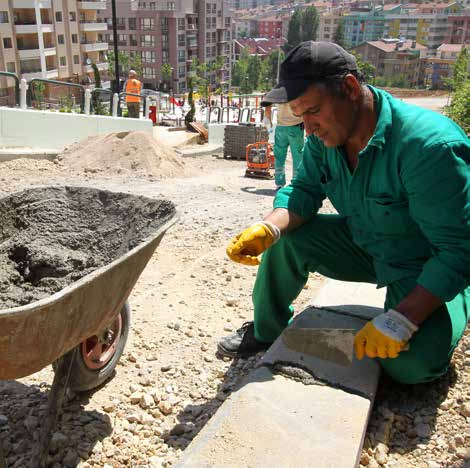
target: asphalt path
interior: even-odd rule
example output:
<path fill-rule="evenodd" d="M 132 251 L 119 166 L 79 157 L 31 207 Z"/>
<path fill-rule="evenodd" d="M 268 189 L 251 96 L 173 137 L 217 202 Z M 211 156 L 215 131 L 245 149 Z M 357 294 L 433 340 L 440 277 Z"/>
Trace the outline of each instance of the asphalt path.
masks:
<path fill-rule="evenodd" d="M 427 109 L 434 110 L 432 111 L 442 112 L 443 108 L 448 104 L 448 96 L 440 96 L 438 97 L 431 97 L 409 98 L 403 98 L 403 101 L 412 104 L 423 107 Z"/>

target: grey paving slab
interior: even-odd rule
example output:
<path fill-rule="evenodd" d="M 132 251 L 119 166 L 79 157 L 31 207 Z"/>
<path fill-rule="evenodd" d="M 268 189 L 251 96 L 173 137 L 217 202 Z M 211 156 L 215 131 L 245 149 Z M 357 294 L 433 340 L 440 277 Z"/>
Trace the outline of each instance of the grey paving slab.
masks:
<path fill-rule="evenodd" d="M 285 367 L 292 366 L 306 370 L 306 380 L 311 376 L 334 387 L 342 388 L 350 392 L 364 396 L 372 401 L 376 391 L 380 371 L 376 362 L 367 358 L 360 361 L 353 356 L 352 364 L 348 366 L 339 365 L 333 362 L 324 360 L 307 353 L 300 353 L 292 350 L 285 343 L 281 335 L 271 347 L 261 361 L 262 365 Z M 289 328 L 328 329 L 351 329 L 356 331 L 364 326 L 365 321 L 357 318 L 335 313 L 331 311 L 309 307 L 296 317 Z"/>
<path fill-rule="evenodd" d="M 187 156 L 193 157 L 194 156 L 200 156 L 216 154 L 220 154 L 223 149 L 221 145 L 217 144 L 203 144 L 205 145 L 192 146 L 181 148 L 175 149 L 175 152 L 179 155 L 184 157 Z"/>
<path fill-rule="evenodd" d="M 377 289 L 375 284 L 363 283 L 345 282 L 328 279 L 327 283 L 310 303 L 310 305 L 318 307 L 326 307 L 365 319 L 370 319 L 383 312 L 386 290 L 385 288 Z"/>
<path fill-rule="evenodd" d="M 267 367 L 261 367 L 252 372 L 242 388 L 225 401 L 223 405 L 185 451 L 183 457 L 176 466 L 180 468 L 196 467 L 253 468 L 297 468 L 304 467 L 327 468 L 351 468 L 357 466 L 364 435 L 365 425 L 370 409 L 370 401 L 366 398 L 327 386 L 306 385 L 280 375 L 275 375 Z"/>
<path fill-rule="evenodd" d="M 259 367 L 247 376 L 241 388 L 230 396 L 186 450 L 177 466 L 181 468 L 194 467 L 251 467 L 255 468 L 278 467 L 352 468 L 357 466 L 370 413 L 377 388 L 380 370 L 375 362 L 366 358 L 362 362 L 353 358 L 351 366 L 346 367 L 286 348 L 281 335 L 264 356 Z M 343 286 L 348 283 L 330 282 L 325 285 L 326 292 L 316 298 L 326 309 L 309 307 L 296 317 L 289 328 L 345 328 L 357 330 L 365 323 L 364 319 L 348 315 L 341 310 L 335 312 L 334 307 L 354 304 L 356 313 L 365 317 L 373 311 L 380 313 L 383 298 L 372 294 L 374 290 L 367 287 L 354 288 L 351 295 L 346 295 Z M 369 307 L 366 314 L 358 304 L 362 301 L 367 304 L 380 304 L 380 308 Z"/>

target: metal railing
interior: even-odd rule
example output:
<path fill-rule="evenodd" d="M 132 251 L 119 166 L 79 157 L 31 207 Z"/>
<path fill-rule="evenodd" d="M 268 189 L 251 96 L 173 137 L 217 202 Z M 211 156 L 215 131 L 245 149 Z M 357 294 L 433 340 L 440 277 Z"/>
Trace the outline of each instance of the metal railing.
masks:
<path fill-rule="evenodd" d="M 233 106 L 227 106 L 222 108 L 222 113 L 220 122 L 223 123 L 238 123 L 240 120 L 241 111 L 240 108 Z M 231 119 L 231 115 L 232 113 L 232 117 Z"/>
<path fill-rule="evenodd" d="M 28 104 L 31 106 L 32 101 L 35 101 L 34 83 L 39 83 L 39 82 L 51 84 L 59 86 L 64 86 L 80 90 L 79 91 L 80 99 L 80 112 L 83 113 L 85 104 L 85 91 L 84 87 L 78 84 L 73 83 L 69 83 L 61 81 L 39 78 L 34 78 L 29 81 L 29 100 Z"/>
<path fill-rule="evenodd" d="M 130 96 L 139 97 L 140 99 L 139 104 L 143 104 L 143 114 L 147 116 L 147 96 L 142 94 L 130 93 L 123 92 L 119 93 L 119 107 L 118 111 L 120 115 L 122 111 L 121 101 L 123 97 L 125 101 L 125 96 Z"/>
<path fill-rule="evenodd" d="M 15 73 L 0 71 L 0 76 L 5 76 L 11 78 L 15 80 L 15 99 L 16 105 L 19 105 L 20 97 L 19 79 L 17 75 Z"/>
<path fill-rule="evenodd" d="M 91 92 L 91 107 L 92 111 L 96 114 L 100 112 L 100 106 L 102 105 L 101 96 L 102 94 L 109 95 L 109 115 L 112 115 L 112 111 L 113 91 L 108 89 L 100 88 L 94 88 Z"/>

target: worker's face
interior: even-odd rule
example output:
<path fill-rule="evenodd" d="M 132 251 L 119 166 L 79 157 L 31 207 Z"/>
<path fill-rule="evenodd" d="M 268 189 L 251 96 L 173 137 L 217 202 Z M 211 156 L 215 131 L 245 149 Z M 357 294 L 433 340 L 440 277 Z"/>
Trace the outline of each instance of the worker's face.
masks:
<path fill-rule="evenodd" d="M 294 114 L 303 118 L 305 128 L 307 135 L 313 134 L 323 141 L 325 146 L 330 147 L 337 147 L 343 145 L 351 137 L 354 132 L 356 122 L 359 98 L 361 93 L 360 86 L 356 79 L 351 75 L 347 75 L 343 83 L 344 96 L 339 96 L 331 94 L 323 84 L 313 85 L 302 95 L 289 103 Z M 351 81 L 348 77 L 352 77 Z"/>

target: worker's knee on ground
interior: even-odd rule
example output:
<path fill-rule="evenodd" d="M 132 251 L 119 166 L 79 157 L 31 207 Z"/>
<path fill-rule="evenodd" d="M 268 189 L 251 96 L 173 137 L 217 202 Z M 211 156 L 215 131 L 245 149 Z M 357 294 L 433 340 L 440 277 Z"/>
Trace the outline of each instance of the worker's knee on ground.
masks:
<path fill-rule="evenodd" d="M 400 354 L 398 358 L 392 359 L 377 359 L 385 373 L 398 383 L 405 384 L 418 384 L 432 381 L 440 377 L 446 373 L 449 365 L 449 361 L 441 363 L 432 362 L 424 356 L 414 353 L 409 353 L 405 352 Z"/>

